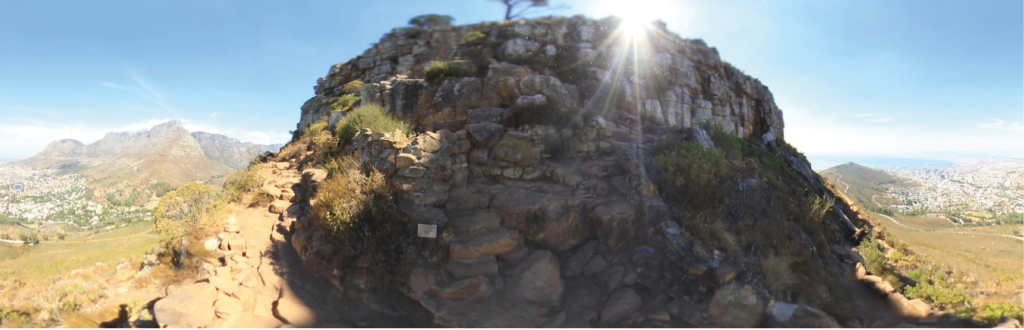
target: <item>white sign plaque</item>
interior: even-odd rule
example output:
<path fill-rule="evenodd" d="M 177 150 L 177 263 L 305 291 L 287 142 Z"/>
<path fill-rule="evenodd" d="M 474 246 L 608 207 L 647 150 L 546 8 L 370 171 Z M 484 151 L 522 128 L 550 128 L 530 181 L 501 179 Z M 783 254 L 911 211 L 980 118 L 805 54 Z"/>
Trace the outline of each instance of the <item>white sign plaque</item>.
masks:
<path fill-rule="evenodd" d="M 437 238 L 437 225 L 429 224 L 418 224 L 418 237 L 425 238 Z"/>

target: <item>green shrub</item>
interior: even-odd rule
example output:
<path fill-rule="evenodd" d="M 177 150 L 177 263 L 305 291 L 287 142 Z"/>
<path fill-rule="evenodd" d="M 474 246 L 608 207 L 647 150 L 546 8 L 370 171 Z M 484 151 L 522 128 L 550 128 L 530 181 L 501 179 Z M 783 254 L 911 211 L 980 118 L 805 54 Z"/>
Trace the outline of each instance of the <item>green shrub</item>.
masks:
<path fill-rule="evenodd" d="M 246 196 L 260 189 L 264 183 L 264 179 L 260 176 L 256 167 L 250 167 L 243 170 L 233 172 L 229 174 L 223 186 L 225 194 L 227 195 L 228 201 L 237 203 L 242 202 Z"/>
<path fill-rule="evenodd" d="M 1013 318 L 1019 320 L 1024 320 L 1024 309 L 1020 306 L 1012 302 L 1001 302 L 997 303 L 984 304 L 977 316 L 977 318 L 990 323 L 995 323 L 1003 316 Z"/>
<path fill-rule="evenodd" d="M 312 153 L 312 157 L 311 161 L 315 164 L 324 164 L 335 157 L 339 156 L 342 151 L 337 138 L 328 132 L 324 131 L 317 135 L 311 138 Z"/>
<path fill-rule="evenodd" d="M 469 44 L 473 44 L 479 41 L 480 41 L 484 40 L 487 36 L 483 33 L 479 31 L 475 31 L 465 34 L 463 38 L 465 43 Z"/>
<path fill-rule="evenodd" d="M 664 174 L 668 194 L 680 197 L 687 202 L 690 206 L 698 209 L 710 207 L 724 199 L 725 192 L 720 185 L 722 178 L 729 170 L 729 164 L 722 152 L 716 149 L 705 149 L 696 141 L 675 142 L 669 147 L 660 147 L 665 151 L 655 156 L 655 163 Z"/>
<path fill-rule="evenodd" d="M 365 84 L 362 81 L 358 80 L 353 80 L 353 81 L 346 83 L 342 88 L 342 92 L 348 94 L 357 94 L 360 92 L 360 88 Z"/>
<path fill-rule="evenodd" d="M 334 114 L 333 113 L 337 111 L 350 111 L 353 103 L 360 99 L 360 97 L 356 95 L 352 94 L 347 94 L 337 98 L 335 102 L 331 106 L 330 113 Z"/>
<path fill-rule="evenodd" d="M 151 186 L 151 190 L 157 197 L 161 197 L 165 194 L 177 188 L 170 184 L 169 183 L 160 181 L 160 182 L 155 183 Z"/>
<path fill-rule="evenodd" d="M 353 137 L 364 128 L 368 128 L 374 132 L 394 134 L 396 131 L 407 132 L 411 132 L 411 126 L 407 123 L 387 113 L 383 107 L 375 104 L 362 105 L 352 110 L 339 121 L 335 136 L 340 140 L 340 144 L 344 146 L 350 144 Z"/>
<path fill-rule="evenodd" d="M 192 182 L 184 185 L 176 190 L 161 197 L 154 211 L 154 226 L 160 232 L 175 235 L 180 235 L 193 228 L 200 228 L 204 225 L 202 221 L 205 214 L 215 201 L 215 191 L 210 187 L 200 183 Z"/>
<path fill-rule="evenodd" d="M 429 84 L 438 85 L 449 77 L 463 77 L 470 76 L 474 73 L 459 67 L 451 65 L 449 62 L 441 61 L 432 61 L 425 70 L 425 79 Z"/>
<path fill-rule="evenodd" d="M 433 26 L 442 25 L 447 25 L 454 21 L 454 18 L 448 15 L 427 14 L 425 15 L 421 15 L 410 19 L 409 24 L 421 28 L 429 28 Z"/>
<path fill-rule="evenodd" d="M 918 298 L 931 302 L 932 307 L 949 313 L 967 317 L 973 316 L 975 309 L 973 302 L 973 298 L 967 293 L 961 290 L 954 288 L 939 287 L 928 283 L 919 283 L 915 286 L 905 288 L 904 293 L 907 297 L 913 299 Z"/>
<path fill-rule="evenodd" d="M 321 183 L 315 197 L 317 203 L 311 207 L 314 234 L 322 238 L 323 244 L 312 247 L 317 255 L 338 267 L 347 268 L 351 267 L 360 259 L 368 260 L 368 269 L 374 276 L 373 281 L 388 281 L 387 275 L 395 275 L 401 272 L 405 259 L 405 249 L 411 245 L 412 239 L 411 235 L 397 215 L 393 196 L 383 175 L 371 168 L 368 172 L 354 160 L 350 158 L 345 158 L 338 162 L 338 173 Z"/>

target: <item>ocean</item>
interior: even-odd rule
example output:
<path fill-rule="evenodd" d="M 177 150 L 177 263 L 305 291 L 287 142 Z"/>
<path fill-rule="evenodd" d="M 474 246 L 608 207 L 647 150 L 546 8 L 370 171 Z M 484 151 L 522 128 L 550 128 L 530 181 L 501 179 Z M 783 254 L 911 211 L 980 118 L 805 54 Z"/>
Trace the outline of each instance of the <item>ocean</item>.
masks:
<path fill-rule="evenodd" d="M 823 156 L 806 155 L 812 166 L 815 171 L 823 170 L 833 166 L 849 162 L 853 162 L 865 166 L 875 168 L 881 167 L 885 168 L 890 167 L 898 167 L 914 169 L 927 168 L 949 168 L 954 166 L 955 162 L 948 160 L 913 158 L 883 157 L 834 156 L 833 155 Z"/>

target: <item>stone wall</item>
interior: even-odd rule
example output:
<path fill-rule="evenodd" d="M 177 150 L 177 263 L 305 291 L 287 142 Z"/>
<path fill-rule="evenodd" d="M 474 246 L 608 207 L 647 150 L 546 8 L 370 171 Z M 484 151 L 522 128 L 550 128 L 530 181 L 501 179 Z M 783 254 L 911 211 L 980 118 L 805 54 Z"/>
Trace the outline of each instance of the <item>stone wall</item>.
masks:
<path fill-rule="evenodd" d="M 366 82 L 359 94 L 364 102 L 382 104 L 394 114 L 409 118 L 423 130 L 460 130 L 468 123 L 468 111 L 489 107 L 512 108 L 525 96 L 542 95 L 564 107 L 580 108 L 603 117 L 613 124 L 628 125 L 641 120 L 672 127 L 691 127 L 709 119 L 737 136 L 764 138 L 771 141 L 784 139 L 782 115 L 767 87 L 720 59 L 716 50 L 700 40 L 682 39 L 659 25 L 652 27 L 647 36 L 636 43 L 636 67 L 625 54 L 632 52 L 631 41 L 615 33 L 618 23 L 615 19 L 592 20 L 581 17 L 553 17 L 502 23 L 485 23 L 457 27 L 444 25 L 423 29 L 413 27 L 398 29 L 384 36 L 381 41 L 354 59 L 333 66 L 314 88 L 316 95 L 302 106 L 298 130 L 329 114 L 331 105 L 345 83 L 355 80 Z M 437 87 L 423 81 L 425 67 L 434 60 L 447 61 L 472 73 L 469 77 L 447 79 Z M 487 37 L 468 42 L 464 37 L 471 32 L 482 32 Z"/>

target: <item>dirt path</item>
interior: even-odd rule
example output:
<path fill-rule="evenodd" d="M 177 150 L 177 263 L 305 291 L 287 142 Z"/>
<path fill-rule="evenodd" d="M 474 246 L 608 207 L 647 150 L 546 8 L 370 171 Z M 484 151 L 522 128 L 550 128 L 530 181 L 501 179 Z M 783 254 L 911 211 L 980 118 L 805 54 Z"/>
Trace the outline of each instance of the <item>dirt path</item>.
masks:
<path fill-rule="evenodd" d="M 233 324 L 222 324 L 226 327 L 265 327 L 286 326 L 309 327 L 418 327 L 430 325 L 409 319 L 386 302 L 357 301 L 346 298 L 333 286 L 317 278 L 306 269 L 290 242 L 290 238 L 283 226 L 290 224 L 295 213 L 301 213 L 301 206 L 278 200 L 275 205 L 289 205 L 283 215 L 269 212 L 267 208 L 247 208 L 235 214 L 234 220 L 239 228 L 239 233 L 246 238 L 246 249 L 262 250 L 259 271 L 265 285 L 256 292 L 255 296 L 275 299 L 271 304 L 259 299 L 251 314 L 241 318 Z M 290 163 L 272 163 L 261 172 L 268 179 L 263 189 L 289 200 L 293 194 L 292 189 L 300 180 L 300 174 Z M 278 174 L 272 173 L 272 167 L 277 169 Z"/>

